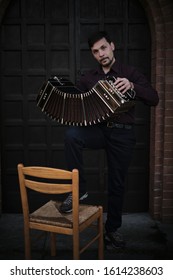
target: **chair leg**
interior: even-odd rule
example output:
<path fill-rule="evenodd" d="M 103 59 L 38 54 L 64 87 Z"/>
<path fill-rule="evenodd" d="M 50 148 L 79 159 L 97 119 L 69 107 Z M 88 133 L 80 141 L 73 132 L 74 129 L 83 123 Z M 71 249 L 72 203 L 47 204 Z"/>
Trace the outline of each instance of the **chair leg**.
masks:
<path fill-rule="evenodd" d="M 79 244 L 79 232 L 75 233 L 73 235 L 73 259 L 75 260 L 79 260 L 80 258 L 80 254 L 79 249 L 80 251 Z"/>
<path fill-rule="evenodd" d="M 50 232 L 50 240 L 51 254 L 52 257 L 56 256 L 56 234 L 52 232 Z"/>
<path fill-rule="evenodd" d="M 105 259 L 104 258 L 103 247 L 104 249 L 103 240 L 103 210 L 101 206 L 100 209 L 100 217 L 98 219 L 98 230 L 100 235 L 98 241 L 98 258 L 101 260 Z"/>
<path fill-rule="evenodd" d="M 25 258 L 26 260 L 30 260 L 31 258 L 31 246 L 30 233 L 30 229 L 25 226 L 24 231 L 25 247 Z"/>

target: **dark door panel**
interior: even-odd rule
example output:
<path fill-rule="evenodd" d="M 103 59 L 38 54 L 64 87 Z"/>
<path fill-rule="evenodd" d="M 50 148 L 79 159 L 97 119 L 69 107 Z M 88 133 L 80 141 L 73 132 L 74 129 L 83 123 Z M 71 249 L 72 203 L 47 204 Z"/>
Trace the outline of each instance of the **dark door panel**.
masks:
<path fill-rule="evenodd" d="M 43 81 L 53 75 L 69 78 L 72 82 L 76 82 L 80 73 L 96 65 L 87 46 L 87 39 L 91 32 L 106 29 L 115 41 L 117 58 L 123 62 L 132 64 L 137 67 L 150 78 L 150 34 L 146 18 L 143 9 L 138 1 L 118 0 L 77 0 L 73 1 L 67 0 L 15 0 L 10 3 L 1 27 L 0 35 L 1 61 L 0 91 L 1 107 L 1 143 L 3 212 L 17 212 L 21 211 L 17 171 L 17 163 L 22 162 L 26 165 L 43 165 L 61 168 L 66 168 L 64 153 L 64 133 L 65 127 L 52 121 L 36 107 L 36 96 Z M 149 150 L 149 109 L 142 105 L 138 105 L 136 112 L 136 125 L 137 143 L 134 157 L 129 170 L 129 174 L 126 183 L 124 210 L 130 212 L 144 211 L 148 210 Z M 107 173 L 106 156 L 103 150 L 94 151 L 86 150 L 84 156 L 88 186 L 88 190 L 90 194 L 89 199 L 91 203 L 102 203 L 106 212 Z M 33 197 L 33 203 L 37 200 Z"/>

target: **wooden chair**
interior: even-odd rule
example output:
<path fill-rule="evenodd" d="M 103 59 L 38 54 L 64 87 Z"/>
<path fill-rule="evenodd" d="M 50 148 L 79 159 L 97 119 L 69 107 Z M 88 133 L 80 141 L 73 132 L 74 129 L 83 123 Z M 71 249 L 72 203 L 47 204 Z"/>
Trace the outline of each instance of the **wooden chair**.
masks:
<path fill-rule="evenodd" d="M 35 229 L 43 231 L 50 232 L 51 256 L 56 256 L 56 234 L 58 233 L 73 236 L 73 259 L 80 259 L 80 254 L 86 250 L 93 242 L 98 241 L 98 258 L 103 259 L 103 214 L 102 206 L 84 205 L 85 204 L 79 205 L 79 177 L 78 170 L 74 169 L 72 172 L 60 169 L 46 167 L 30 166 L 26 167 L 22 164 L 18 164 L 18 172 L 22 205 L 24 221 L 25 256 L 26 259 L 31 259 L 31 243 L 30 230 Z M 73 206 L 72 213 L 68 214 L 61 214 L 58 209 L 60 205 L 58 201 L 50 200 L 31 214 L 30 211 L 28 193 L 28 189 L 45 194 L 59 194 L 72 192 L 73 202 Z M 94 223 L 97 225 L 97 234 L 80 249 L 80 233 Z"/>

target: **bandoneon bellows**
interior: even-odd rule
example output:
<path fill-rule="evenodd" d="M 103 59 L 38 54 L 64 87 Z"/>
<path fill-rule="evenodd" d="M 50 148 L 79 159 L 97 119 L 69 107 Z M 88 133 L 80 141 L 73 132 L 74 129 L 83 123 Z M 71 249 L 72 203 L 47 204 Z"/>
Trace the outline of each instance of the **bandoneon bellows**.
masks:
<path fill-rule="evenodd" d="M 55 76 L 55 77 L 49 79 L 48 81 L 44 82 L 38 94 L 37 99 L 37 106 L 41 108 L 42 111 L 51 118 L 62 124 L 67 125 L 77 125 L 84 126 L 91 125 L 102 122 L 109 118 L 113 115 L 122 113 L 127 111 L 135 105 L 134 99 L 135 93 L 132 89 L 123 94 L 115 87 L 113 79 L 103 80 L 99 80 L 91 90 L 87 92 L 82 92 L 69 81 L 64 78 L 59 78 Z"/>

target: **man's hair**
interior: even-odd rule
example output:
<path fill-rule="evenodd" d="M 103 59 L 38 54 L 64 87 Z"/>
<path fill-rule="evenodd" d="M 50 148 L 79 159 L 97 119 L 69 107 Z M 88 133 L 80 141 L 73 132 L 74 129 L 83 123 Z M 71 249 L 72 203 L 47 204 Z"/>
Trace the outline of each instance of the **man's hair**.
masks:
<path fill-rule="evenodd" d="M 92 48 L 95 43 L 103 38 L 105 38 L 109 44 L 110 43 L 112 42 L 112 41 L 109 35 L 106 31 L 98 31 L 94 33 L 88 38 L 88 44 L 90 49 Z"/>

